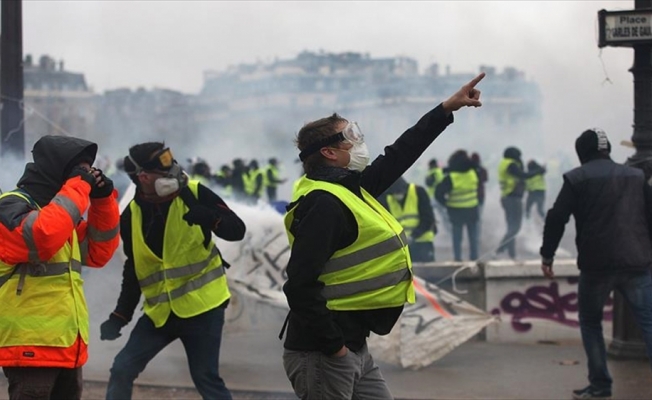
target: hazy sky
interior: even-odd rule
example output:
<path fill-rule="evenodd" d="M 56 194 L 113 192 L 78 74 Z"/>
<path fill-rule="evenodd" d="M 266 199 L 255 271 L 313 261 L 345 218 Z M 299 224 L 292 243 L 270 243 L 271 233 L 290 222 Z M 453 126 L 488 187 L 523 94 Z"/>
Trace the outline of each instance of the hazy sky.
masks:
<path fill-rule="evenodd" d="M 65 61 L 66 69 L 86 74 L 87 81 L 96 92 L 119 87 L 164 87 L 195 94 L 201 89 L 204 69 L 222 70 L 232 64 L 293 58 L 303 50 L 337 52 L 350 51 L 370 53 L 371 57 L 404 56 L 415 58 L 422 69 L 434 61 L 454 72 L 473 72 L 482 64 L 499 67 L 512 66 L 525 71 L 527 78 L 538 81 L 544 96 L 544 126 L 548 148 L 571 145 L 581 131 L 592 126 L 604 127 L 614 144 L 632 136 L 633 76 L 627 71 L 633 61 L 633 50 L 623 48 L 604 48 L 601 53 L 597 46 L 597 10 L 633 9 L 634 1 L 477 1 L 394 2 L 390 1 L 339 2 L 221 1 L 24 1 L 23 8 L 24 52 L 37 58 L 44 53 Z M 615 156 L 622 159 L 631 154 L 629 150 L 616 146 Z"/>

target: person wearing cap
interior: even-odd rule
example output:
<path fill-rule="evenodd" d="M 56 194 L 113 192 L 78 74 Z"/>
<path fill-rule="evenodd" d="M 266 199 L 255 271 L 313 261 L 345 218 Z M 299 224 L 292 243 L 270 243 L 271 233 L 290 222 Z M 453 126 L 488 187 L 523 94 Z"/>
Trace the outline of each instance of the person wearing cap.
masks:
<path fill-rule="evenodd" d="M 122 286 L 116 307 L 100 328 L 102 340 L 114 340 L 121 336 L 120 329 L 130 322 L 142 295 L 144 299 L 143 314 L 136 323 L 125 346 L 116 356 L 112 365 L 106 395 L 107 399 L 131 399 L 134 381 L 156 355 L 174 340 L 180 339 L 186 352 L 191 378 L 203 399 L 230 399 L 231 395 L 219 373 L 219 357 L 225 309 L 231 299 L 224 269 L 229 266 L 222 258 L 212 238 L 213 233 L 226 241 L 239 241 L 245 236 L 245 225 L 220 197 L 196 180 L 190 180 L 174 158 L 169 148 L 160 142 L 147 142 L 132 146 L 124 160 L 125 169 L 136 186 L 136 195 L 121 215 L 121 234 L 125 256 Z"/>
<path fill-rule="evenodd" d="M 581 336 L 587 359 L 589 386 L 572 392 L 573 399 L 611 398 L 612 393 L 612 380 L 607 367 L 606 349 L 602 329 L 603 308 L 612 290 L 618 290 L 629 305 L 642 331 L 648 357 L 652 367 L 652 282 L 650 270 L 652 266 L 652 190 L 645 180 L 643 172 L 639 169 L 615 163 L 610 157 L 611 146 L 604 131 L 595 127 L 583 132 L 576 141 L 575 146 L 581 165 L 563 175 L 563 185 L 553 206 L 546 215 L 541 251 L 543 275 L 550 279 L 554 278 L 553 266 L 555 253 L 571 215 L 575 218 L 577 253 L 577 265 L 580 271 L 577 297 Z"/>
<path fill-rule="evenodd" d="M 284 221 L 291 248 L 287 269 L 287 279 L 283 287 L 290 310 L 280 336 L 286 334 L 282 364 L 297 396 L 303 399 L 388 399 L 393 398 L 378 368 L 367 349 L 366 340 L 371 331 L 382 336 L 388 334 L 398 319 L 405 303 L 414 303 L 415 299 L 407 237 L 400 223 L 374 199 L 380 195 L 409 168 L 449 124 L 453 122 L 453 112 L 465 106 L 480 107 L 480 91 L 474 87 L 485 76 L 481 73 L 441 104 L 427 113 L 412 127 L 405 132 L 368 166 L 369 156 L 364 138 L 357 124 L 336 114 L 306 124 L 299 130 L 296 141 L 305 174 L 297 182 Z"/>
<path fill-rule="evenodd" d="M 3 193 L 0 197 L 0 335 L 0 365 L 9 381 L 8 390 L 10 399 L 80 399 L 82 394 L 82 367 L 88 359 L 89 327 L 89 316 L 83 288 L 81 272 L 82 265 L 99 268 L 108 263 L 119 244 L 119 215 L 116 192 L 111 181 L 98 169 L 92 168 L 98 148 L 97 144 L 79 138 L 47 135 L 35 142 L 32 150 L 33 162 L 28 163 L 16 189 Z M 87 220 L 81 217 L 87 213 Z"/>
<path fill-rule="evenodd" d="M 504 210 L 507 230 L 500 243 L 496 251 L 497 255 L 506 251 L 512 260 L 516 260 L 516 238 L 521 228 L 523 217 L 523 198 L 525 191 L 525 180 L 536 173 L 524 171 L 520 149 L 513 147 L 507 147 L 504 152 L 503 158 L 499 164 L 498 173 L 501 195 L 501 205 Z"/>

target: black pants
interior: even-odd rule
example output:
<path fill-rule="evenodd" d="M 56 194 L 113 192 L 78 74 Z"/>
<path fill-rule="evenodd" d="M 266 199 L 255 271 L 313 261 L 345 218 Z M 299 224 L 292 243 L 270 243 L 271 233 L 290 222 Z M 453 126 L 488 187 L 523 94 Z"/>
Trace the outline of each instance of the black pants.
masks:
<path fill-rule="evenodd" d="M 507 231 L 500 243 L 500 245 L 496 252 L 500 253 L 507 250 L 509 257 L 513 259 L 516 257 L 516 243 L 515 239 L 520 230 L 522 222 L 523 210 L 522 198 L 513 196 L 506 196 L 501 199 L 501 204 L 504 210 L 507 227 Z"/>
<path fill-rule="evenodd" d="M 525 212 L 525 217 L 529 218 L 530 214 L 530 210 L 533 205 L 536 205 L 536 210 L 542 219 L 545 219 L 544 205 L 545 199 L 545 191 L 541 190 L 537 190 L 535 191 L 529 191 L 526 201 Z"/>
<path fill-rule="evenodd" d="M 81 399 L 82 389 L 83 384 L 82 377 L 82 367 L 76 368 L 36 367 L 3 367 L 3 371 L 9 382 L 8 391 L 10 400 L 35 400 L 66 399 L 77 400 Z"/>
<path fill-rule="evenodd" d="M 270 203 L 276 201 L 277 199 L 277 189 L 278 188 L 274 187 L 267 186 L 266 189 L 268 200 Z"/>

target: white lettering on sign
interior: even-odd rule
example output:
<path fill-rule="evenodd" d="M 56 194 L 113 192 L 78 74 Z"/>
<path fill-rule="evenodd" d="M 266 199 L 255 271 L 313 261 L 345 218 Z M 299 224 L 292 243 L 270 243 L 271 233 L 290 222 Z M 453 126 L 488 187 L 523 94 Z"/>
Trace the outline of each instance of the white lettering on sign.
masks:
<path fill-rule="evenodd" d="M 652 40 L 652 12 L 642 12 L 638 14 L 616 15 L 607 15 L 605 19 L 605 40 L 608 42 L 618 42 L 644 40 Z"/>

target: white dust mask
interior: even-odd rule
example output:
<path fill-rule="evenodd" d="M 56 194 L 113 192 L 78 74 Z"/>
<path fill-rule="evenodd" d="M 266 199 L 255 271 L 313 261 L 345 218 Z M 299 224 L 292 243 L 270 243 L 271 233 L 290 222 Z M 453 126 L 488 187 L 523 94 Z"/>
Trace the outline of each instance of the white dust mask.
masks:
<path fill-rule="evenodd" d="M 369 153 L 367 148 L 366 143 L 363 142 L 358 144 L 354 144 L 348 151 L 350 156 L 350 160 L 347 166 L 348 169 L 362 172 L 367 166 L 369 162 Z"/>

